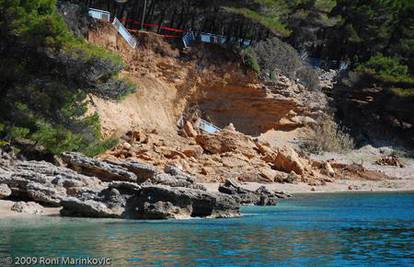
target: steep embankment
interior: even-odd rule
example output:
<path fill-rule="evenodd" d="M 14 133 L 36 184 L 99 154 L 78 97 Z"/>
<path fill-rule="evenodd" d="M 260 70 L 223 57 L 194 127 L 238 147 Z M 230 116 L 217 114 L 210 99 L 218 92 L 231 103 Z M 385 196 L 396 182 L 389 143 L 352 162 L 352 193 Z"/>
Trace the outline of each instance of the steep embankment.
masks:
<path fill-rule="evenodd" d="M 117 52 L 122 56 L 125 66 L 121 76 L 137 86 L 137 91 L 129 95 L 121 101 L 113 102 L 102 99 L 98 97 L 92 97 L 91 111 L 97 111 L 100 116 L 104 135 L 108 136 L 114 134 L 119 136 L 124 134 L 129 130 L 137 127 L 144 128 L 156 128 L 161 131 L 170 132 L 174 132 L 178 112 L 173 104 L 177 94 L 175 86 L 164 79 L 158 79 L 157 74 L 158 70 L 161 66 L 155 60 L 150 49 L 132 50 L 117 33 L 115 29 L 111 26 L 106 24 L 98 24 L 97 27 L 89 32 L 89 41 Z"/>
<path fill-rule="evenodd" d="M 115 133 L 122 136 L 123 143 L 100 157 L 105 158 L 138 159 L 161 167 L 171 164 L 198 177 L 198 181 L 222 181 L 227 178 L 234 178 L 244 181 L 277 182 L 305 182 L 311 184 L 321 184 L 331 181 L 335 173 L 352 177 L 364 177 L 370 179 L 384 176 L 367 172 L 361 167 L 314 161 L 299 155 L 293 150 L 285 145 L 307 131 L 319 116 L 324 113 L 325 99 L 321 93 L 308 90 L 299 84 L 282 76 L 277 77 L 274 82 L 263 83 L 259 81 L 254 73 L 245 68 L 237 55 L 219 47 L 199 44 L 184 51 L 179 51 L 155 34 L 142 32 L 136 34 L 140 44 L 137 49 L 130 49 L 109 25 L 100 24 L 88 34 L 90 41 L 120 53 L 127 65 L 122 75 L 139 86 L 137 92 L 118 103 L 112 102 L 94 97 L 91 109 L 97 111 L 101 117 L 103 130 L 107 135 Z M 230 126 L 216 134 L 203 134 L 198 128 L 200 118 L 210 121 L 220 127 Z M 185 126 L 181 129 L 177 124 L 181 116 Z M 250 136 L 260 136 L 257 140 Z M 271 141 L 266 144 L 261 141 Z"/>
<path fill-rule="evenodd" d="M 255 74 L 245 68 L 238 57 L 219 47 L 200 45 L 191 48 L 183 52 L 177 50 L 154 34 L 150 33 L 139 33 L 140 47 L 136 50 L 130 49 L 109 25 L 102 24 L 88 34 L 90 41 L 121 53 L 127 66 L 123 74 L 131 81 L 138 85 L 137 93 L 128 97 L 120 103 L 116 104 L 94 98 L 96 110 L 100 113 L 106 132 L 124 133 L 133 127 L 175 130 L 177 121 L 181 113 L 195 113 L 220 127 L 224 127 L 231 122 L 237 130 L 246 134 L 257 136 L 271 129 L 286 131 L 301 127 L 308 123 L 313 123 L 325 106 L 324 97 L 319 93 L 310 91 L 284 77 L 280 77 L 274 82 L 263 84 L 256 78 Z"/>

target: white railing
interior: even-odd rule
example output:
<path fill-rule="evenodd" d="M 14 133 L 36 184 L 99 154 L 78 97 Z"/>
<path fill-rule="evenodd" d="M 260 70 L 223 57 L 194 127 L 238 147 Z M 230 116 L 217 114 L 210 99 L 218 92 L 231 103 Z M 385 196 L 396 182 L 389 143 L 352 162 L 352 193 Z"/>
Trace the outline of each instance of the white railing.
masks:
<path fill-rule="evenodd" d="M 137 42 L 136 40 L 129 32 L 119 20 L 115 17 L 113 23 L 112 23 L 119 33 L 126 41 L 132 48 L 136 48 L 137 44 Z"/>
<path fill-rule="evenodd" d="M 91 8 L 89 8 L 88 15 L 96 19 L 102 20 L 108 22 L 110 22 L 111 15 L 110 12 L 97 9 Z"/>
<path fill-rule="evenodd" d="M 243 46 L 247 47 L 251 45 L 251 40 L 243 40 L 239 38 L 229 38 L 226 36 L 209 33 L 200 32 L 202 33 L 198 33 L 197 38 L 200 41 L 206 43 L 213 43 L 224 44 L 228 41 L 231 43 L 238 43 L 242 46 Z"/>
<path fill-rule="evenodd" d="M 187 32 L 182 38 L 183 44 L 186 49 L 195 39 L 194 33 L 192 32 Z"/>

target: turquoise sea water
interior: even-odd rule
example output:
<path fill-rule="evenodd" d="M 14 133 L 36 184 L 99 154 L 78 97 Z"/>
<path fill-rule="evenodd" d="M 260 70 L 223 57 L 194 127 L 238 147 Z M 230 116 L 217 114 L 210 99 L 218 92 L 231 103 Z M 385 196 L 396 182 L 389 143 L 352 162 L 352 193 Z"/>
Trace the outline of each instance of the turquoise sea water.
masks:
<path fill-rule="evenodd" d="M 30 256 L 51 258 L 64 256 L 76 258 L 83 257 L 111 257 L 112 266 L 311 266 L 414 266 L 414 193 L 388 193 L 386 194 L 329 194 L 299 195 L 293 199 L 282 201 L 277 207 L 244 207 L 242 218 L 222 219 L 198 219 L 178 221 L 138 221 L 79 219 L 48 217 L 30 219 L 0 219 L 0 259 L 7 257 Z"/>

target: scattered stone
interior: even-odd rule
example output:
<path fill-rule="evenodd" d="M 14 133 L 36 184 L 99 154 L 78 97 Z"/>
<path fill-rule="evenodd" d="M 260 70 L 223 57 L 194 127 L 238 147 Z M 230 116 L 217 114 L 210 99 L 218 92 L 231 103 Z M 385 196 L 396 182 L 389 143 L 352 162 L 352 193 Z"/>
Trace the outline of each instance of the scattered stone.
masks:
<path fill-rule="evenodd" d="M 228 152 L 236 152 L 241 154 L 245 156 L 250 159 L 254 157 L 257 153 L 255 144 L 251 138 L 239 132 L 234 131 L 226 129 L 225 129 L 213 134 L 208 134 L 198 135 L 196 138 L 196 142 L 206 151 L 213 154 L 220 154 Z"/>
<path fill-rule="evenodd" d="M 18 201 L 20 202 L 16 202 L 11 208 L 11 210 L 16 212 L 28 214 L 33 215 L 42 215 L 44 212 L 44 210 L 42 206 L 34 202 L 30 202 Z"/>
<path fill-rule="evenodd" d="M 190 123 L 192 122 L 186 121 L 184 125 L 184 130 L 187 135 L 187 136 L 192 137 L 196 137 L 198 134 L 196 130 L 194 129 L 192 124 Z"/>
<path fill-rule="evenodd" d="M 356 185 L 349 185 L 348 188 L 348 190 L 352 191 L 356 191 L 360 190 L 360 187 Z"/>
<path fill-rule="evenodd" d="M 5 198 L 11 195 L 12 193 L 11 189 L 9 188 L 7 184 L 0 184 L 0 199 Z"/>
<path fill-rule="evenodd" d="M 391 155 L 389 156 L 385 156 L 375 162 L 377 165 L 386 166 L 392 166 L 397 167 L 404 168 L 404 166 L 400 160 L 396 155 Z"/>
<path fill-rule="evenodd" d="M 189 146 L 183 149 L 182 153 L 188 157 L 198 158 L 202 155 L 204 151 L 202 147 L 198 145 L 191 145 L 193 146 Z"/>
<path fill-rule="evenodd" d="M 273 163 L 273 166 L 278 170 L 288 172 L 292 172 L 292 171 L 299 175 L 303 175 L 305 172 L 305 166 L 303 162 L 301 160 L 296 152 L 291 148 L 289 148 L 285 147 L 285 148 L 279 150 L 275 159 Z"/>
<path fill-rule="evenodd" d="M 122 145 L 125 150 L 130 150 L 132 148 L 131 144 L 127 143 L 129 142 L 124 142 Z"/>

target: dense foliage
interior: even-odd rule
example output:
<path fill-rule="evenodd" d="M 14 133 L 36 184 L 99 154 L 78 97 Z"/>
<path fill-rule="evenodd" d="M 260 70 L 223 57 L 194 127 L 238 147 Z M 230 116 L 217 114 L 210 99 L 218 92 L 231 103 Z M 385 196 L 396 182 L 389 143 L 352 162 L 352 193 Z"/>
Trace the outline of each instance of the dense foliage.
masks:
<path fill-rule="evenodd" d="M 86 114 L 86 99 L 87 93 L 93 93 L 105 96 L 105 92 L 102 88 L 106 83 L 117 84 L 120 88 L 118 96 L 129 91 L 129 87 L 111 78 L 122 68 L 120 58 L 102 49 L 88 44 L 83 38 L 74 36 L 65 23 L 58 11 L 54 0 L 31 0 L 27 1 L 11 0 L 0 0 L 0 7 L 0 124 L 0 136 L 3 141 L 15 142 L 21 139 L 32 140 L 32 145 L 43 146 L 48 152 L 57 153 L 68 150 L 78 150 L 90 155 L 101 152 L 113 144 L 114 140 L 101 141 L 99 119 L 96 114 Z"/>
<path fill-rule="evenodd" d="M 348 61 L 353 71 L 362 75 L 373 85 L 386 85 L 389 91 L 402 98 L 412 98 L 414 94 L 414 0 L 216 0 L 210 1 L 188 0 L 130 0 L 122 4 L 112 0 L 74 0 L 61 3 L 72 2 L 106 10 L 117 16 L 159 25 L 151 29 L 163 32 L 161 25 L 175 28 L 214 33 L 229 36 L 236 40 L 252 40 L 255 45 L 241 52 L 246 65 L 271 79 L 276 71 L 300 81 L 311 88 L 317 87 L 317 75 L 301 60 L 297 51 L 316 58 Z M 20 138 L 29 139 L 55 153 L 67 150 L 79 150 L 94 155 L 111 144 L 112 140 L 102 143 L 99 131 L 99 118 L 94 114 L 86 114 L 86 95 L 91 93 L 108 98 L 117 98 L 131 91 L 130 86 L 114 78 L 122 66 L 120 58 L 90 44 L 70 31 L 56 8 L 56 0 L 0 0 L 0 139 L 10 141 Z M 129 20 L 126 26 L 138 28 L 142 27 Z"/>

